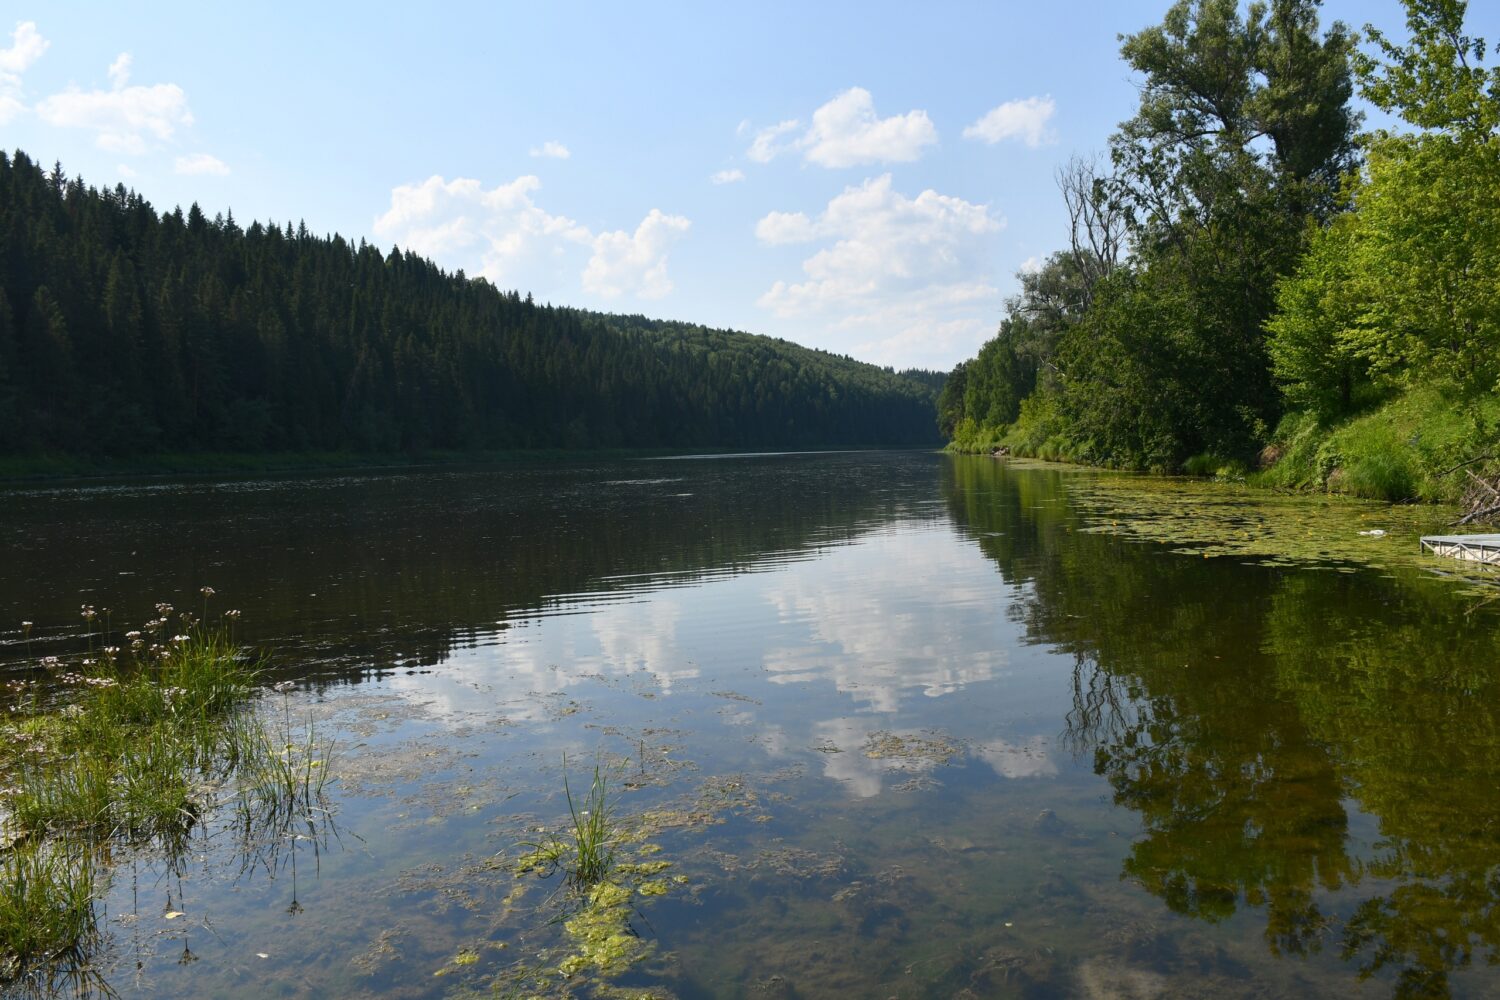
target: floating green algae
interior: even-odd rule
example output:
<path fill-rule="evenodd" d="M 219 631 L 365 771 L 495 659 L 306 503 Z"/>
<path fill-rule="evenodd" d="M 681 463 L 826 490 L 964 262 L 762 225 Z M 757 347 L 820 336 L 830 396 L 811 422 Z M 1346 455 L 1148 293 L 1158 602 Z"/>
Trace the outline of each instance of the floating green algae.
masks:
<path fill-rule="evenodd" d="M 963 754 L 963 749 L 939 733 L 915 734 L 902 734 L 883 730 L 869 734 L 862 750 L 867 758 L 889 761 L 891 769 L 904 770 L 920 770 L 949 763 L 954 758 Z"/>
<path fill-rule="evenodd" d="M 1500 576 L 1482 565 L 1424 555 L 1418 541 L 1424 535 L 1450 531 L 1458 508 L 1440 505 L 1393 504 L 1338 496 L 1279 492 L 1228 481 L 1152 476 L 1017 460 L 1002 463 L 979 458 L 955 465 L 954 475 L 970 495 L 989 492 L 979 488 L 991 478 L 1012 481 L 1008 491 L 1025 510 L 1027 526 L 1055 527 L 1064 531 L 1114 536 L 1145 544 L 1160 544 L 1176 555 L 1209 559 L 1230 559 L 1262 566 L 1316 568 L 1345 572 L 1363 569 L 1448 577 L 1478 594 L 1492 591 Z M 971 510 L 967 519 L 977 528 L 991 527 L 996 511 Z M 980 531 L 986 542 L 1003 540 L 1004 532 Z M 1011 515 L 996 527 L 1010 527 Z"/>

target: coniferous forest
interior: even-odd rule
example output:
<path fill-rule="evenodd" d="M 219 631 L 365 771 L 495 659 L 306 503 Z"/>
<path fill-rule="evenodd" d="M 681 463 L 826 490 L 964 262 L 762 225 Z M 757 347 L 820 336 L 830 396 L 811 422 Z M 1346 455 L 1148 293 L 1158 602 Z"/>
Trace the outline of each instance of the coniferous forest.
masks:
<path fill-rule="evenodd" d="M 838 445 L 922 445 L 937 442 L 932 416 L 940 375 L 896 372 L 772 338 L 631 316 L 604 315 L 536 304 L 528 296 L 442 269 L 412 253 L 311 234 L 304 225 L 254 223 L 243 229 L 230 214 L 210 219 L 196 206 L 160 214 L 143 197 L 122 187 L 101 191 L 18 153 L 0 157 L 0 455 L 134 456 L 163 452 L 429 451 L 550 448 L 803 447 Z"/>

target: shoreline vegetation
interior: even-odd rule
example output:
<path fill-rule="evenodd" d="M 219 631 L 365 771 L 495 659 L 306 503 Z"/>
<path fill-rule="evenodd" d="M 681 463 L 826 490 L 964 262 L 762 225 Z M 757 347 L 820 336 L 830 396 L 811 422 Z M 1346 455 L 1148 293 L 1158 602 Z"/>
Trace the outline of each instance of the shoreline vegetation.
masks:
<path fill-rule="evenodd" d="M 213 589 L 204 587 L 202 615 L 158 603 L 155 617 L 134 630 L 116 631 L 109 611 L 83 605 L 89 649 L 76 657 L 43 656 L 4 685 L 0 749 L 0 992 L 13 987 L 43 995 L 62 985 L 107 993 L 92 962 L 104 939 L 101 908 L 114 870 L 127 858 L 145 858 L 180 872 L 186 854 L 204 849 L 213 831 L 226 831 L 246 865 L 274 868 L 294 838 L 325 841 L 332 825 L 324 793 L 332 747 L 319 741 L 310 724 L 298 733 L 287 703 L 273 711 L 262 688 L 262 665 L 232 639 L 237 610 L 206 622 Z M 30 623 L 23 623 L 24 642 L 30 641 Z"/>
<path fill-rule="evenodd" d="M 1488 398 L 1457 402 L 1434 390 L 1418 390 L 1401 396 L 1381 406 L 1330 425 L 1307 414 L 1293 414 L 1284 419 L 1275 438 L 1252 463 L 1205 454 L 1191 457 L 1178 469 L 1141 469 L 1094 460 L 1073 450 L 1065 437 L 1044 437 L 1023 422 L 997 427 L 962 424 L 944 450 L 950 454 L 1007 456 L 1104 468 L 1113 468 L 1234 481 L 1270 490 L 1333 495 L 1398 503 L 1450 504 L 1473 508 L 1475 500 L 1490 496 L 1482 487 L 1478 499 L 1472 473 L 1492 472 L 1495 459 L 1484 450 L 1490 438 L 1474 429 L 1500 425 L 1500 399 Z"/>
<path fill-rule="evenodd" d="M 1500 510 L 1500 79 L 1500 69 L 1482 64 L 1500 48 L 1464 34 L 1465 0 L 1405 0 L 1407 38 L 1397 45 L 1375 26 L 1320 25 L 1316 0 L 1276 0 L 1244 11 L 1231 0 L 1178 0 L 1159 24 L 1122 38 L 1122 58 L 1141 81 L 1139 110 L 1110 136 L 1107 156 L 1075 157 L 1057 176 L 1070 224 L 1064 248 L 1024 272 L 996 336 L 951 372 L 939 398 L 939 425 L 953 452 L 1006 454 L 1157 473 L 1219 476 L 1262 486 L 1400 502 L 1458 503 L 1477 518 Z M 1363 132 L 1355 91 L 1400 127 Z"/>

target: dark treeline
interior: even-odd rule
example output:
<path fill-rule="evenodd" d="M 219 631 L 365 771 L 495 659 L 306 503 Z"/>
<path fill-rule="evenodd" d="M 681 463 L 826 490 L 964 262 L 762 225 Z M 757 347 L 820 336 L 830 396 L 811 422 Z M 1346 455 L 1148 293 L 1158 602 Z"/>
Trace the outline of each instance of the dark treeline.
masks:
<path fill-rule="evenodd" d="M 237 224 L 232 215 L 210 219 L 196 206 L 159 215 L 143 197 L 122 187 L 101 191 L 17 154 L 0 157 L 0 456 L 55 452 L 114 456 L 157 452 L 350 450 L 378 452 L 522 448 L 879 445 L 927 444 L 934 439 L 931 416 L 938 375 L 895 372 L 775 339 L 630 316 L 608 316 L 548 306 L 439 267 L 412 253 L 310 234 L 304 225 Z"/>
<path fill-rule="evenodd" d="M 939 425 L 961 451 L 1006 445 L 1017 453 L 1152 470 L 1204 472 L 1280 464 L 1270 479 L 1278 485 L 1325 487 L 1393 499 L 1438 498 L 1452 491 L 1437 471 L 1489 451 L 1500 427 L 1500 142 L 1500 70 L 1481 65 L 1494 48 L 1464 33 L 1464 0 L 1406 0 L 1409 39 L 1398 46 L 1371 25 L 1361 35 L 1340 23 L 1320 24 L 1318 0 L 1178 0 L 1159 24 L 1122 38 L 1122 58 L 1141 80 L 1139 110 L 1110 136 L 1108 157 L 1076 158 L 1058 173 L 1069 224 L 1062 249 L 1026 275 L 995 338 L 952 373 L 939 404 Z M 1361 133 L 1355 91 L 1407 129 Z"/>

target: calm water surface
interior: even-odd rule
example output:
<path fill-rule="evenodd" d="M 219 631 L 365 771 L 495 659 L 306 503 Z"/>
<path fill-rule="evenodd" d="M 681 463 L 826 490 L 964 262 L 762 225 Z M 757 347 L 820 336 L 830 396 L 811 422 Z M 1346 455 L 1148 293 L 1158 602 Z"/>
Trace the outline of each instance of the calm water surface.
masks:
<path fill-rule="evenodd" d="M 1138 480 L 1086 471 L 909 453 L 853 453 L 0 490 L 0 664 L 18 676 L 39 656 L 81 648 L 80 602 L 110 608 L 116 629 L 145 620 L 158 599 L 190 605 L 206 583 L 296 689 L 265 704 L 335 741 L 332 823 L 248 856 L 211 822 L 183 858 L 120 857 L 103 907 L 98 969 L 109 989 L 130 997 L 567 995 L 684 997 L 1068 997 L 1493 996 L 1500 993 L 1500 677 L 1495 611 L 1483 589 L 1442 577 L 1412 552 L 1417 514 Z M 575 793 L 600 763 L 623 821 L 645 825 L 672 886 L 632 912 L 647 957 L 610 981 L 556 974 L 569 946 L 561 879 L 517 878 L 506 863 L 565 820 L 564 754 Z M 1357 533 L 1390 521 L 1385 538 Z M 16 625 L 37 622 L 28 647 Z"/>

